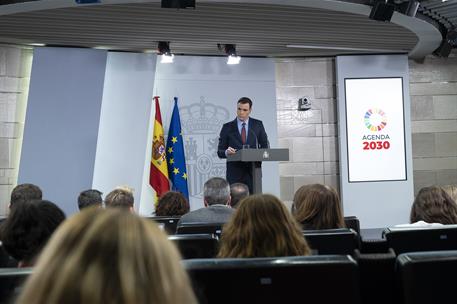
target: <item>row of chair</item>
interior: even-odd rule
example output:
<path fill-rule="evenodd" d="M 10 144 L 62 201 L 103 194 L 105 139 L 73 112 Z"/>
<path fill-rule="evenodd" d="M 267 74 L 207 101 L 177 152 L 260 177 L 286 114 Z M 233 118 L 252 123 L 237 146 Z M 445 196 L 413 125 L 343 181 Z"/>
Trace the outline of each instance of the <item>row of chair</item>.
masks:
<path fill-rule="evenodd" d="M 361 239 L 359 234 L 352 229 L 344 228 L 339 229 L 317 230 L 304 230 L 303 234 L 313 251 L 313 254 L 348 254 L 353 255 L 356 249 L 363 253 L 387 253 L 389 249 L 393 249 L 396 255 L 407 252 L 420 251 L 451 250 L 457 250 L 457 225 L 445 225 L 445 226 L 421 228 L 386 228 L 383 232 L 383 239 L 371 240 Z M 218 239 L 221 235 L 224 224 L 192 223 L 178 225 L 175 236 L 190 234 L 209 234 L 213 235 Z M 180 240 L 186 237 L 179 237 Z"/>
<path fill-rule="evenodd" d="M 390 282 L 394 288 L 386 293 L 386 286 L 382 284 L 377 286 L 377 291 L 365 290 L 363 282 L 378 274 L 363 272 L 359 262 L 350 256 L 340 255 L 325 255 L 319 256 L 237 259 L 202 259 L 182 260 L 183 265 L 190 275 L 194 290 L 200 303 L 290 303 L 299 302 L 322 303 L 393 303 L 404 304 L 457 303 L 457 295 L 455 287 L 457 285 L 457 251 L 439 251 L 435 252 L 421 252 L 400 254 L 397 258 Z M 20 292 L 20 286 L 26 277 L 32 273 L 32 269 L 15 269 L 0 269 L 0 303 L 5 303 L 7 296 Z"/>
<path fill-rule="evenodd" d="M 183 228 L 178 226 L 179 217 L 156 216 L 147 217 L 152 220 L 153 220 L 159 224 L 168 234 L 182 233 Z M 356 216 L 345 216 L 344 219 L 346 227 L 352 229 L 360 235 L 360 222 Z M 209 233 L 206 231 L 201 231 L 199 232 L 193 231 L 189 233 Z"/>

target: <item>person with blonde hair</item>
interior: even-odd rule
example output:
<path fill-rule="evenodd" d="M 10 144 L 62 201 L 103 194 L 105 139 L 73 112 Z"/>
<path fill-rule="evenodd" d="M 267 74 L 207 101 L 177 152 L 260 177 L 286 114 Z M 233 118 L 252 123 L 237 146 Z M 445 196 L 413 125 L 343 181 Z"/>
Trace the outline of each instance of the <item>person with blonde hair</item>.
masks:
<path fill-rule="evenodd" d="M 292 256 L 310 255 L 310 250 L 299 226 L 292 217 L 289 212 L 281 201 L 273 195 L 264 194 L 250 196 L 242 200 L 230 221 L 223 227 L 220 250 L 217 257 L 224 258 L 240 258 L 263 257 Z"/>
<path fill-rule="evenodd" d="M 292 206 L 292 213 L 296 220 L 301 223 L 304 229 L 310 229 L 314 230 L 343 228 L 345 227 L 343 214 L 341 210 L 340 201 L 337 192 L 332 188 L 328 186 L 320 184 L 311 184 L 300 187 L 295 193 Z"/>
<path fill-rule="evenodd" d="M 132 212 L 134 212 L 134 200 L 133 191 L 131 188 L 124 186 L 120 186 L 115 189 L 108 194 L 105 198 L 105 204 L 106 208 L 116 208 L 127 209 Z"/>
<path fill-rule="evenodd" d="M 442 189 L 452 198 L 455 203 L 457 203 L 457 185 L 446 185 L 441 187 L 443 188 Z"/>
<path fill-rule="evenodd" d="M 151 222 L 134 214 L 117 209 L 108 210 L 89 208 L 69 219 L 58 229 L 44 250 L 31 276 L 26 283 L 24 289 L 16 303 L 67 303 L 129 303 L 133 304 L 152 303 L 197 303 L 188 277 L 180 262 L 180 256 L 177 250 L 160 229 Z"/>

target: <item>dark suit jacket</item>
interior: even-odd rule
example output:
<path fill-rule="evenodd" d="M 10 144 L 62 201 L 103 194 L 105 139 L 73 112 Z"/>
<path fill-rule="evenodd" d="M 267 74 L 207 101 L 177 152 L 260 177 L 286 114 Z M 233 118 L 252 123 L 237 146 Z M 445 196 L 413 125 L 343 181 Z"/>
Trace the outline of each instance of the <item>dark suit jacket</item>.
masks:
<path fill-rule="evenodd" d="M 219 136 L 218 155 L 221 158 L 226 158 L 225 152 L 228 147 L 231 147 L 238 150 L 242 148 L 241 136 L 239 132 L 236 117 L 235 120 L 229 122 L 223 125 Z M 237 162 L 227 162 L 227 169 L 226 174 L 227 180 L 230 184 L 240 182 L 248 185 L 251 194 L 253 193 L 252 184 L 252 174 L 249 163 Z M 268 139 L 262 121 L 250 117 L 249 121 L 247 137 L 247 143 L 252 148 L 268 148 Z"/>

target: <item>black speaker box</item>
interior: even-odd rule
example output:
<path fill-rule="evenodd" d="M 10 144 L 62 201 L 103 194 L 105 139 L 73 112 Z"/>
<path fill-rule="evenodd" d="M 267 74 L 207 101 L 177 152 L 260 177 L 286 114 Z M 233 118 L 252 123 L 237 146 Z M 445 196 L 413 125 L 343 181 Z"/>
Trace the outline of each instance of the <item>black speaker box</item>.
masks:
<path fill-rule="evenodd" d="M 376 2 L 373 7 L 370 13 L 369 18 L 374 20 L 381 21 L 390 21 L 394 12 L 395 7 L 393 4 L 382 2 Z"/>

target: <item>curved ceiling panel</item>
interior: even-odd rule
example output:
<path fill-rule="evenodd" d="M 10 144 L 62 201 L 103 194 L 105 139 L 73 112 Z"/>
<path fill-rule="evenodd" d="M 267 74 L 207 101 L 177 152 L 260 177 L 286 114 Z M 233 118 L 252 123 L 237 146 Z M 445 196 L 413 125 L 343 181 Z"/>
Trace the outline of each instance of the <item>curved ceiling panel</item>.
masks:
<path fill-rule="evenodd" d="M 324 56 L 341 54 L 368 53 L 410 53 L 420 42 L 418 37 L 412 30 L 413 26 L 401 26 L 397 24 L 373 21 L 364 15 L 300 5 L 278 5 L 273 3 L 294 3 L 298 1 L 213 1 L 197 2 L 197 8 L 184 10 L 162 9 L 157 1 L 132 1 L 137 3 L 81 6 L 73 5 L 71 7 L 36 10 L 0 15 L 0 41 L 4 43 L 27 44 L 39 44 L 85 47 L 96 47 L 114 50 L 135 51 L 155 50 L 158 41 L 169 41 L 173 53 L 195 55 L 221 55 L 216 43 L 236 43 L 239 55 L 279 57 L 290 56 Z M 26 4 L 16 4 L 23 7 L 26 11 Z M 336 3 L 342 1 L 325 1 Z M 360 8 L 360 4 L 352 4 Z"/>

